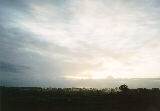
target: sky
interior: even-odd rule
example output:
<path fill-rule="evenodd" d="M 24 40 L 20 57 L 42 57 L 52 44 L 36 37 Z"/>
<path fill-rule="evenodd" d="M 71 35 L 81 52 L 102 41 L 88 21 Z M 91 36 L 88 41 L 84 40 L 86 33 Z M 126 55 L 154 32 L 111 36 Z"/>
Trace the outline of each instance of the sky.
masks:
<path fill-rule="evenodd" d="M 44 0 L 0 0 L 0 77 L 0 84 L 5 85 L 29 85 L 56 86 L 65 87 L 73 85 L 79 87 L 85 83 L 85 87 L 92 86 L 97 81 L 107 81 L 108 78 L 114 78 L 120 81 L 125 78 L 127 80 L 133 78 L 160 78 L 160 13 L 160 0 Z M 97 82 L 96 87 L 100 87 L 103 83 Z M 86 81 L 92 81 L 90 84 Z"/>

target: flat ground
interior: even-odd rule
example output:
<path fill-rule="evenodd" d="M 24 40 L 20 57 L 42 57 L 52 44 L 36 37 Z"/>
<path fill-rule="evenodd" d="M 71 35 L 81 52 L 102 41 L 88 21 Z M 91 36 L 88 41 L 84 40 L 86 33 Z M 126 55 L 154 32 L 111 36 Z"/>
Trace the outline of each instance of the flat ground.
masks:
<path fill-rule="evenodd" d="M 6 88 L 1 88 L 2 105 L 1 110 L 4 111 L 160 111 L 160 90 L 158 89 L 151 90 L 147 89 L 137 89 L 131 90 L 131 89 L 126 92 L 117 91 L 106 92 L 106 90 L 86 89 L 81 90 L 77 91 L 72 91 L 72 89 L 51 89 L 29 88 L 28 89 L 24 88 L 8 88 L 4 87 Z"/>

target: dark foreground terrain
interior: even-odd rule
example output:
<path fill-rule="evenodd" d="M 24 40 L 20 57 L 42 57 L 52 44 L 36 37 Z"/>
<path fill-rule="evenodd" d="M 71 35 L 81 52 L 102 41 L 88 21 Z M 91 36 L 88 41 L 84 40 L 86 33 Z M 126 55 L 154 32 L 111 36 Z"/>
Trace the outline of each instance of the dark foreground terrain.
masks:
<path fill-rule="evenodd" d="M 29 87 L 1 87 L 0 92 L 1 90 L 1 111 L 160 111 L 160 91 L 158 88 L 148 89 L 143 88 L 135 89 L 129 89 L 125 87 L 123 87 L 112 89 L 96 89 L 92 88 L 88 89 L 84 88 L 83 89 L 75 88 L 63 88 L 65 89 L 57 88 L 49 88 Z"/>

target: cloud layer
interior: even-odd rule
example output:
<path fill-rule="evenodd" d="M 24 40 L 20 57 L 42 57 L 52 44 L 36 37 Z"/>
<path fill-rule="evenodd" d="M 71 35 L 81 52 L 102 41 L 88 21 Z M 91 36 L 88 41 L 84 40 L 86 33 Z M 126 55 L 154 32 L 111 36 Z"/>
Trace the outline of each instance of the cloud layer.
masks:
<path fill-rule="evenodd" d="M 73 77 L 72 79 L 77 77 L 98 78 L 104 78 L 110 76 L 117 78 L 137 78 L 160 77 L 160 47 L 159 43 L 160 39 L 160 7 L 159 9 L 160 2 L 157 0 L 133 0 L 135 1 L 117 0 L 114 1 L 110 0 L 58 0 L 45 0 L 47 1 L 37 0 L 34 1 L 30 0 L 1 0 L 0 9 L 0 61 L 2 65 L 0 73 L 4 78 L 0 80 L 4 83 L 11 83 L 15 80 L 14 84 L 22 84 L 15 81 L 16 80 L 23 80 L 25 84 L 35 81 L 43 82 L 47 84 L 49 80 L 64 85 L 63 79 L 58 82 L 57 78 Z M 21 73 L 17 74 L 17 69 L 21 68 Z M 12 65 L 5 65 L 10 64 Z"/>

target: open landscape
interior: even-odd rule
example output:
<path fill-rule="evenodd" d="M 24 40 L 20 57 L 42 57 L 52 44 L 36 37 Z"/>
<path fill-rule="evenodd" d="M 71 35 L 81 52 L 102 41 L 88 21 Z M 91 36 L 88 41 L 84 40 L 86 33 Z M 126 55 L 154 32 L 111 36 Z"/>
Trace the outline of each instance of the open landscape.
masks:
<path fill-rule="evenodd" d="M 0 111 L 160 111 L 160 0 L 0 0 Z"/>
<path fill-rule="evenodd" d="M 118 88 L 112 88 L 108 89 L 106 88 L 102 89 L 90 88 L 51 88 L 29 87 L 1 87 L 2 107 L 2 111 L 159 111 L 160 109 L 160 89 L 158 88 L 146 89 L 147 88 L 129 89 L 126 85 L 122 85 Z"/>

